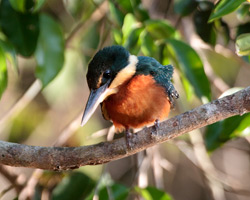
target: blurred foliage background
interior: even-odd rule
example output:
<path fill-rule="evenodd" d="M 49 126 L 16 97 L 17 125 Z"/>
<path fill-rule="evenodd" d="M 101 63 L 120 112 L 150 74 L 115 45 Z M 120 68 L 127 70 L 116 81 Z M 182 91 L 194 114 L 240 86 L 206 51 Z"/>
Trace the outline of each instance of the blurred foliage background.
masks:
<path fill-rule="evenodd" d="M 89 93 L 85 78 L 88 62 L 99 49 L 105 46 L 116 44 L 126 47 L 132 54 L 150 56 L 155 58 L 164 65 L 171 64 L 175 65 L 174 83 L 181 97 L 176 103 L 176 109 L 170 114 L 173 116 L 250 85 L 250 2 L 242 0 L 98 0 L 0 0 L 0 139 L 5 141 L 44 146 L 75 146 L 92 144 L 122 136 L 115 134 L 110 122 L 103 120 L 99 109 L 84 127 L 80 127 L 80 118 Z M 155 146 L 136 155 L 100 166 L 88 166 L 69 172 L 54 172 L 35 169 L 15 168 L 0 165 L 0 199 L 123 199 L 206 200 L 214 199 L 244 200 L 250 198 L 250 114 L 227 119 L 160 145 Z"/>

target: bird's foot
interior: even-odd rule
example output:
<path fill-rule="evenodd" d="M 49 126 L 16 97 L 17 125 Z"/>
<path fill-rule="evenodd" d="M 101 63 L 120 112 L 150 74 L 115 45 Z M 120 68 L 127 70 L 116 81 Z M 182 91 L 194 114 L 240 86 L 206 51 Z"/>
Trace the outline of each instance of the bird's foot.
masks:
<path fill-rule="evenodd" d="M 160 136 L 158 129 L 159 131 L 159 121 L 157 118 L 154 123 L 154 126 L 152 128 L 151 135 L 152 137 L 156 137 Z"/>
<path fill-rule="evenodd" d="M 157 129 L 155 130 L 159 129 L 159 120 L 157 118 L 154 123 L 154 127 Z"/>
<path fill-rule="evenodd" d="M 134 142 L 133 143 L 134 138 L 134 134 L 128 129 L 126 129 L 125 133 L 126 145 L 128 150 L 131 150 L 133 148 Z"/>

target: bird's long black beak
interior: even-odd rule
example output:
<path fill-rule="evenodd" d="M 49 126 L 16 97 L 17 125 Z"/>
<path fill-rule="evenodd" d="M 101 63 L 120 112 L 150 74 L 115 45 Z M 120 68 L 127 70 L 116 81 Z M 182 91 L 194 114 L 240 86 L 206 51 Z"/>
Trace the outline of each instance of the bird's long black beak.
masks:
<path fill-rule="evenodd" d="M 91 90 L 90 93 L 84 113 L 82 118 L 81 125 L 82 126 L 86 124 L 86 123 L 92 115 L 100 103 L 111 93 L 111 89 L 108 88 L 110 81 L 109 81 L 100 87 L 94 90 Z"/>

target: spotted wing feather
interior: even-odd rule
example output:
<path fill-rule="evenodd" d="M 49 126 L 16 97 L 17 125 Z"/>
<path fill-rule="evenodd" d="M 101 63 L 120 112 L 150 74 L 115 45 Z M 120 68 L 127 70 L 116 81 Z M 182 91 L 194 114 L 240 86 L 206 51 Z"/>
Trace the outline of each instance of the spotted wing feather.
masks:
<path fill-rule="evenodd" d="M 165 88 L 172 106 L 173 108 L 174 104 L 174 99 L 177 99 L 179 96 L 178 92 L 175 90 L 174 86 L 171 81 L 172 77 L 173 77 L 174 67 L 171 65 L 164 65 L 166 66 L 161 65 L 158 61 L 151 57 L 139 56 L 139 62 L 137 68 L 137 74 L 142 74 L 140 73 L 147 75 L 152 75 L 157 83 Z"/>
<path fill-rule="evenodd" d="M 172 105 L 173 106 L 174 99 L 176 99 L 180 96 L 179 95 L 174 86 L 172 82 L 171 81 L 173 74 L 174 69 L 172 65 L 164 65 L 166 66 L 161 65 L 160 67 L 159 65 L 157 72 L 154 77 L 155 77 L 156 82 L 161 85 L 165 88 L 167 93 L 168 93 L 169 98 Z"/>

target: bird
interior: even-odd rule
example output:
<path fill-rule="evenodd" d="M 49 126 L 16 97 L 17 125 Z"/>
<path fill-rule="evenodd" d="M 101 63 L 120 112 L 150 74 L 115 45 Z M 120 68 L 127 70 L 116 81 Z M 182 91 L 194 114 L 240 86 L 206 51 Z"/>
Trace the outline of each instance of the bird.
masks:
<path fill-rule="evenodd" d="M 174 107 L 174 99 L 178 99 L 179 95 L 171 81 L 173 75 L 174 69 L 172 65 L 162 65 L 155 59 L 151 57 L 131 55 L 125 48 L 119 45 L 115 45 L 111 46 L 105 47 L 97 52 L 89 63 L 86 77 L 90 93 L 82 118 L 81 126 L 85 125 L 100 104 L 104 119 L 112 121 L 115 127 L 118 132 L 124 131 L 128 134 L 130 129 L 139 128 L 154 124 L 168 117 L 170 109 Z"/>

